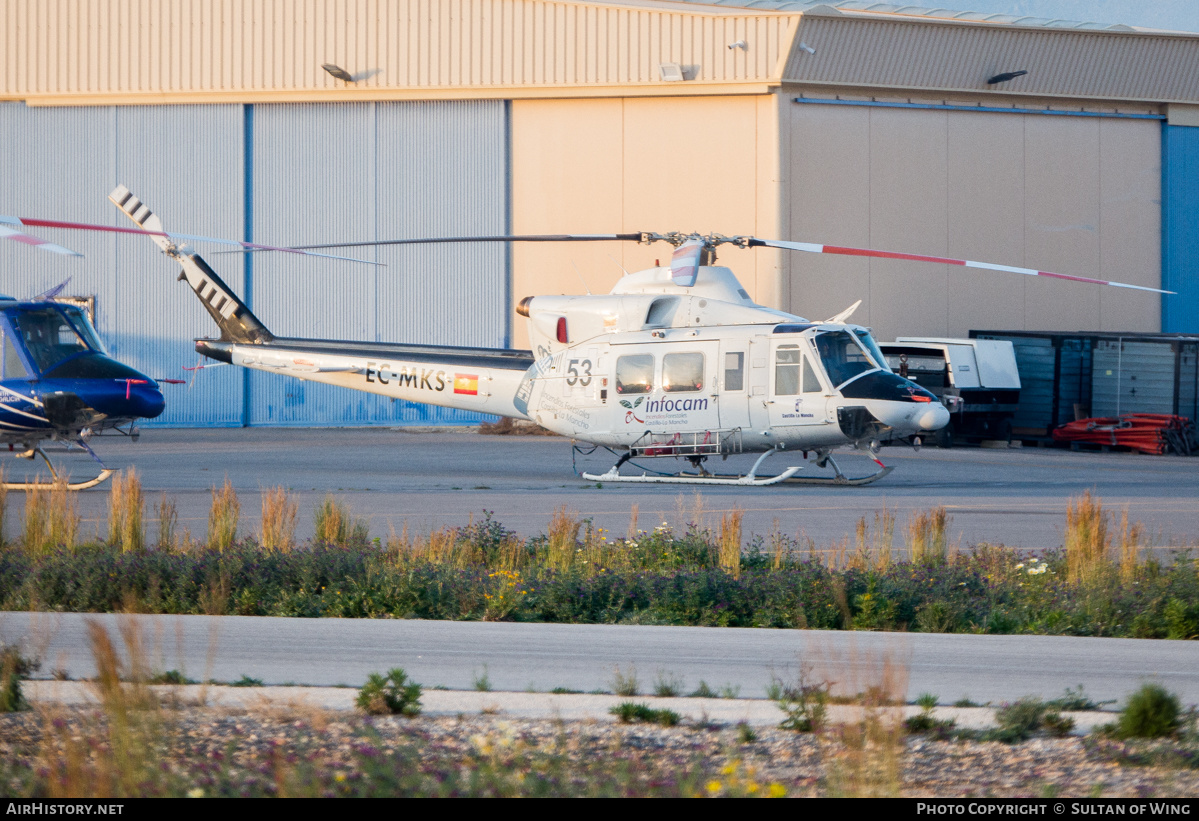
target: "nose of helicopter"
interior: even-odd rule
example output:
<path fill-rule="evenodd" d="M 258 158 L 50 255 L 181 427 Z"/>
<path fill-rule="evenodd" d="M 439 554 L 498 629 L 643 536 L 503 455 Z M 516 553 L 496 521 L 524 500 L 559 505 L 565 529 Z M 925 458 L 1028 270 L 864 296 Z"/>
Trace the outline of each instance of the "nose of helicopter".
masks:
<path fill-rule="evenodd" d="M 930 431 L 938 430 L 944 427 L 948 424 L 950 417 L 948 410 L 939 403 L 930 403 L 929 407 L 914 419 L 915 422 L 921 430 Z"/>
<path fill-rule="evenodd" d="M 129 415 L 141 418 L 151 419 L 160 415 L 165 408 L 165 399 L 156 382 L 148 379 L 144 384 L 129 384 L 128 401 L 130 406 Z"/>

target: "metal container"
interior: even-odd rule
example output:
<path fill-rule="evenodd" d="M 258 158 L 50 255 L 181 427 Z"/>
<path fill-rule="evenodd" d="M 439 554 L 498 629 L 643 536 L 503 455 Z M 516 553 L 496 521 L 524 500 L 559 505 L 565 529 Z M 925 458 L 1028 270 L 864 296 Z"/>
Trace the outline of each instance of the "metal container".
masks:
<path fill-rule="evenodd" d="M 1013 427 L 1017 435 L 1044 436 L 1057 426 L 1078 418 L 1118 416 L 1123 413 L 1157 413 L 1183 416 L 1194 420 L 1199 418 L 1199 336 L 1145 333 L 1065 333 L 1022 331 L 970 331 L 970 338 L 1003 339 L 1013 342 L 1023 387 Z"/>

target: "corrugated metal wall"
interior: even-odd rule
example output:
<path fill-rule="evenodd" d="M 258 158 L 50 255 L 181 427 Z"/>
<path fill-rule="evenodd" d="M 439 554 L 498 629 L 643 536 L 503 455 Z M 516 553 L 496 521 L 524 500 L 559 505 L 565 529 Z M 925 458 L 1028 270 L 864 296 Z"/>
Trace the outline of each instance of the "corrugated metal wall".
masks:
<path fill-rule="evenodd" d="M 689 78 L 708 83 L 761 82 L 775 77 L 798 15 L 742 10 L 701 10 L 533 0 L 214 0 L 202 2 L 162 2 L 158 0 L 0 0 L 0 95 L 25 98 L 55 97 L 53 104 L 109 102 L 111 96 L 154 98 L 156 102 L 332 100 L 386 91 L 443 89 L 458 96 L 510 97 L 503 89 L 515 87 L 611 85 L 681 86 L 661 80 L 658 63 L 675 62 L 690 67 Z M 357 78 L 351 88 L 321 70 L 324 62 L 336 62 Z M 751 42 L 751 51 L 729 50 L 727 45 L 742 38 Z"/>
<path fill-rule="evenodd" d="M 1120 100 L 1182 101 L 1195 99 L 1199 92 L 1199 54 L 1192 35 L 1176 35 L 958 23 L 877 15 L 804 14 L 783 73 L 784 80 L 802 83 L 969 92 L 996 91 L 1013 94 Z M 1027 76 L 989 87 L 988 77 L 1015 70 L 1026 70 Z M 814 55 L 800 48 L 800 41 L 814 49 Z"/>
<path fill-rule="evenodd" d="M 506 233 L 508 225 L 507 105 L 501 102 L 449 102 L 255 106 L 250 121 L 253 171 L 252 220 L 255 240 L 284 244 Z M 252 262 L 252 308 L 275 335 L 495 347 L 507 345 L 508 264 L 503 244 L 365 249 L 344 252 L 386 264 L 376 267 L 322 259 L 259 255 Z M 351 424 L 378 422 L 426 424 L 476 419 L 480 417 L 257 372 L 250 374 L 249 424 Z"/>
<path fill-rule="evenodd" d="M 1141 342 L 1116 339 L 1099 339 L 1094 342 L 1093 359 L 1093 387 L 1091 415 L 1097 417 L 1112 417 L 1126 413 L 1172 413 L 1175 405 L 1175 388 L 1176 352 L 1170 342 Z"/>
<path fill-rule="evenodd" d="M 1164 297 L 1162 301 L 1162 332 L 1199 333 L 1199 128 L 1163 124 L 1162 137 L 1162 254 L 1163 288 L 1176 291 L 1177 295 Z"/>
<path fill-rule="evenodd" d="M 164 218 L 167 228 L 234 238 L 242 233 L 242 106 L 218 106 L 31 109 L 17 103 L 0 103 L 0 137 L 7 149 L 0 158 L 0 197 L 6 212 L 22 216 L 128 226 L 128 222 L 106 199 L 116 182 L 124 182 Z M 188 289 L 176 283 L 177 267 L 144 238 L 43 230 L 37 233 L 86 254 L 83 259 L 59 257 L 9 242 L 0 247 L 4 292 L 25 299 L 70 278 L 65 294 L 96 297 L 96 325 L 112 355 L 154 377 L 182 377 L 182 367 L 197 363 L 191 338 L 212 333 L 212 323 Z M 166 386 L 167 410 L 153 425 L 239 425 L 241 416 L 241 378 L 230 369 L 216 369 L 202 372 L 194 387 Z M 214 259 L 232 288 L 242 289 L 242 261 L 235 256 Z"/>
<path fill-rule="evenodd" d="M 499 101 L 278 106 L 190 106 L 33 109 L 18 103 L 0 103 L 0 137 L 10 149 L 0 156 L 0 200 L 9 214 L 125 226 L 129 223 L 106 199 L 113 186 L 121 181 L 161 216 L 168 230 L 278 244 L 436 235 L 503 234 L 509 229 L 508 104 Z M 366 250 L 362 257 L 387 263 L 382 267 L 280 255 L 221 255 L 198 249 L 277 335 L 502 347 L 508 345 L 509 266 L 505 246 L 498 245 Z M 176 282 L 177 267 L 146 239 L 73 232 L 38 232 L 87 255 L 83 260 L 42 253 L 17 243 L 0 243 L 1 292 L 29 298 L 72 276 L 66 294 L 96 296 L 96 326 L 115 357 L 153 376 L 179 378 L 198 361 L 192 338 L 214 335 L 215 328 L 189 289 Z M 398 402 L 347 390 L 231 368 L 201 370 L 191 386 L 166 386 L 167 411 L 146 426 L 308 425 L 461 423 L 481 417 Z"/>

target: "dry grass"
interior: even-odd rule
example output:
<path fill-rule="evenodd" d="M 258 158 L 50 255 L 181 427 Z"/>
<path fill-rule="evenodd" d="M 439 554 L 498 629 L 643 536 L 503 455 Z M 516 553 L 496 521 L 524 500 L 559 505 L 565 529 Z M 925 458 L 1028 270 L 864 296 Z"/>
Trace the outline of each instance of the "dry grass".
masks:
<path fill-rule="evenodd" d="M 1068 579 L 1073 583 L 1090 583 L 1098 580 L 1106 568 L 1111 547 L 1112 536 L 1109 530 L 1108 515 L 1103 511 L 1101 501 L 1087 490 L 1081 498 L 1069 500 L 1067 511 L 1067 521 L 1064 539 Z"/>
<path fill-rule="evenodd" d="M 882 509 L 874 513 L 873 526 L 868 525 L 866 517 L 861 517 L 856 526 L 856 550 L 849 562 L 849 566 L 859 569 L 885 572 L 890 566 L 893 560 L 893 549 L 896 515 L 884 505 Z"/>
<path fill-rule="evenodd" d="M 114 476 L 111 481 L 109 503 L 109 543 L 120 548 L 124 552 L 133 552 L 142 550 L 145 546 L 144 513 L 144 499 L 142 487 L 134 467 L 130 467 Z"/>
<path fill-rule="evenodd" d="M 285 488 L 279 486 L 262 491 L 261 498 L 262 529 L 261 536 L 261 546 L 268 551 L 289 552 L 294 546 L 296 521 L 299 504 L 292 499 Z"/>
<path fill-rule="evenodd" d="M 222 551 L 229 548 L 235 543 L 240 513 L 240 502 L 230 480 L 226 477 L 224 484 L 219 490 L 214 486 L 212 490 L 212 502 L 208 521 L 207 542 L 209 547 Z"/>
<path fill-rule="evenodd" d="M 7 504 L 8 497 L 7 476 L 6 470 L 0 465 L 0 546 L 6 545 L 5 530 L 5 523 L 7 516 L 8 505 Z"/>
<path fill-rule="evenodd" d="M 951 519 L 945 507 L 937 507 L 926 513 L 915 514 L 909 521 L 908 530 L 908 550 L 912 562 L 928 565 L 944 565 L 949 558 L 948 527 Z"/>
<path fill-rule="evenodd" d="M 742 522 L 745 511 L 735 506 L 722 516 L 718 535 L 719 557 L 720 567 L 737 579 L 741 577 L 742 561 Z"/>
<path fill-rule="evenodd" d="M 175 500 L 167 497 L 164 491 L 156 507 L 156 512 L 159 524 L 159 533 L 157 546 L 161 549 L 172 551 L 178 549 L 176 529 L 178 521 L 178 515 Z"/>
<path fill-rule="evenodd" d="M 61 477 L 48 487 L 42 485 L 29 488 L 26 496 L 23 544 L 26 550 L 36 554 L 44 554 L 60 547 L 74 548 L 80 520 L 75 492 L 68 489 L 66 477 Z"/>
<path fill-rule="evenodd" d="M 852 646 L 843 654 L 823 648 L 807 654 L 815 677 L 833 683 L 833 695 L 837 701 L 854 705 L 859 710 L 857 720 L 838 724 L 832 729 L 842 743 L 827 763 L 827 789 L 830 797 L 895 797 L 901 794 L 904 745 L 903 707 L 908 683 L 908 650 L 862 653 Z"/>
<path fill-rule="evenodd" d="M 627 536 L 628 540 L 633 541 L 637 539 L 638 535 L 638 529 L 639 507 L 638 503 L 633 503 L 630 512 L 630 521 Z"/>
<path fill-rule="evenodd" d="M 554 512 L 548 527 L 548 548 L 547 565 L 550 569 L 566 571 L 573 565 L 578 547 L 578 532 L 582 523 L 576 514 L 563 505 Z"/>
<path fill-rule="evenodd" d="M 40 768 L 47 773 L 48 797 L 67 798 L 133 797 L 151 792 L 167 777 L 160 763 L 160 754 L 169 729 L 166 714 L 145 682 L 148 676 L 147 661 L 138 623 L 130 618 L 120 625 L 127 660 L 123 660 L 107 630 L 96 620 L 87 621 L 88 635 L 97 670 L 93 690 L 100 704 L 100 710 L 83 729 L 60 720 L 53 709 L 47 711 L 42 745 L 38 755 Z"/>
<path fill-rule="evenodd" d="M 1141 565 L 1141 550 L 1147 543 L 1144 525 L 1138 521 L 1130 525 L 1128 518 L 1128 511 L 1126 507 L 1122 512 L 1121 518 L 1119 542 L 1119 571 L 1122 582 L 1127 583 L 1134 581 L 1139 576 Z"/>

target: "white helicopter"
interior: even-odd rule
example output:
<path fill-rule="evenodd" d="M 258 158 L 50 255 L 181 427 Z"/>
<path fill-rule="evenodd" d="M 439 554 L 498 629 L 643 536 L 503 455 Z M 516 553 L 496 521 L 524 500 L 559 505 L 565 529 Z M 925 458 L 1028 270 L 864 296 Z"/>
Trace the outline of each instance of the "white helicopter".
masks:
<path fill-rule="evenodd" d="M 181 266 L 186 280 L 220 328 L 220 338 L 195 340 L 198 353 L 221 362 L 411 401 L 532 421 L 562 436 L 622 453 L 607 473 L 581 475 L 590 481 L 750 485 L 789 483 L 860 485 L 880 479 L 892 470 L 877 459 L 881 442 L 902 440 L 918 447 L 922 436 L 946 426 L 950 414 L 933 394 L 890 370 L 869 329 L 846 321 L 860 302 L 820 323 L 754 303 L 729 268 L 715 265 L 717 247 L 724 244 L 934 262 L 1165 293 L 1153 288 L 973 261 L 739 236 L 667 234 L 541 235 L 435 238 L 286 247 L 242 245 L 247 249 L 312 253 L 324 248 L 449 242 L 600 241 L 668 242 L 675 247 L 670 264 L 626 275 L 608 295 L 525 297 L 516 310 L 528 320 L 532 351 L 284 338 L 274 336 L 187 242 L 206 238 L 165 232 L 160 219 L 124 186 L 118 186 L 109 198 L 140 227 L 125 229 L 58 223 L 50 226 L 144 233 Z M 774 476 L 757 475 L 765 459 L 782 451 L 796 451 L 833 471 L 832 476 L 798 476 L 802 466 L 791 466 Z M 843 474 L 831 454 L 845 445 L 867 451 L 879 468 L 873 474 L 853 479 Z M 760 453 L 759 458 L 744 475 L 716 475 L 703 467 L 710 457 Z M 693 471 L 621 473 L 629 459 L 660 459 L 686 458 Z"/>

